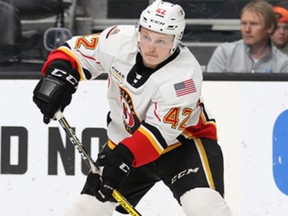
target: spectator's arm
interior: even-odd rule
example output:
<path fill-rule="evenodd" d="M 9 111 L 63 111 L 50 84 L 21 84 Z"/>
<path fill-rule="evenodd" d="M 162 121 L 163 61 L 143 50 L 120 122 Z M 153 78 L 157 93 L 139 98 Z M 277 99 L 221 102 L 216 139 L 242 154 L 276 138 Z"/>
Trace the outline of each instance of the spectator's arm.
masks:
<path fill-rule="evenodd" d="M 227 72 L 226 66 L 227 64 L 227 55 L 223 46 L 221 45 L 219 45 L 215 50 L 212 55 L 208 63 L 206 72 Z"/>

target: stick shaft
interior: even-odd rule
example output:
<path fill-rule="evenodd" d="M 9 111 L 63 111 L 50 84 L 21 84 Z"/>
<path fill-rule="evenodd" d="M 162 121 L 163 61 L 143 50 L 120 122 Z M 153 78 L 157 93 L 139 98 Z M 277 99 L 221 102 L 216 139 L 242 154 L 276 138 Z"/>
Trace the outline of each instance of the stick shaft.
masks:
<path fill-rule="evenodd" d="M 79 140 L 74 131 L 70 126 L 64 116 L 62 112 L 58 111 L 55 115 L 56 119 L 57 119 L 64 130 L 66 134 L 74 146 L 76 147 L 82 158 L 94 174 L 95 173 L 102 175 L 101 174 L 100 170 L 97 168 L 93 161 L 93 160 L 89 154 L 88 154 L 83 145 Z M 114 189 L 112 193 L 112 195 L 117 202 L 131 215 L 134 216 L 141 216 L 141 214 L 122 196 L 118 190 Z"/>

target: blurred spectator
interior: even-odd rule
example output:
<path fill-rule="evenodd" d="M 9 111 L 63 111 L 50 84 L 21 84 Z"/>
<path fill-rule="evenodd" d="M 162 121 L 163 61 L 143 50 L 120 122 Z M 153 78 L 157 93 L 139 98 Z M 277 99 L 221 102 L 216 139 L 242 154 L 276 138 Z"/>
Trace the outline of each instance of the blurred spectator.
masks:
<path fill-rule="evenodd" d="M 14 63 L 15 62 L 19 60 L 21 53 L 20 48 L 19 50 L 19 45 L 21 41 L 21 25 L 17 10 L 14 7 L 10 0 L 0 0 L 0 24 L 1 28 L 0 47 L 0 64 Z"/>
<path fill-rule="evenodd" d="M 270 37 L 273 33 L 276 27 L 277 23 L 276 17 L 272 5 L 263 1 L 259 1 L 255 2 L 249 2 L 241 11 L 241 29 L 242 39 L 236 42 L 220 44 L 213 53 L 207 67 L 207 72 L 261 72 L 267 73 L 276 72 L 288 72 L 288 57 L 284 54 L 272 44 Z"/>
<path fill-rule="evenodd" d="M 277 22 L 277 26 L 272 36 L 271 37 L 273 44 L 285 54 L 287 55 L 288 53 L 288 45 L 287 47 L 288 39 L 288 9 L 287 11 L 284 7 L 276 6 L 275 5 L 274 9 L 278 23 Z"/>

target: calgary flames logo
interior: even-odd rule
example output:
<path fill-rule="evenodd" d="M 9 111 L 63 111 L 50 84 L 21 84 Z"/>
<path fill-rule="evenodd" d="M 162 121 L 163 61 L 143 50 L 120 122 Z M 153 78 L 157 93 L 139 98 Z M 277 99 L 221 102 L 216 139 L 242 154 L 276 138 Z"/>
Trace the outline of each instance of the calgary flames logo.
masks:
<path fill-rule="evenodd" d="M 139 119 L 136 114 L 134 110 L 134 108 L 130 95 L 122 88 L 120 88 L 120 99 L 122 110 L 122 114 L 123 122 L 125 126 L 125 129 L 131 134 L 132 134 L 137 130 L 140 125 L 140 123 Z"/>

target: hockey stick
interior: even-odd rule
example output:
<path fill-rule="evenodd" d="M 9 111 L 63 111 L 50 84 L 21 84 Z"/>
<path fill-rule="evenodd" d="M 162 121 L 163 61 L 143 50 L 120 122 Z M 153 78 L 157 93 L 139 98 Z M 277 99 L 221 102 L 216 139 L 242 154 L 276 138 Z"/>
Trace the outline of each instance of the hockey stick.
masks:
<path fill-rule="evenodd" d="M 92 173 L 96 173 L 101 175 L 101 173 L 94 163 L 92 158 L 88 154 L 83 145 L 79 140 L 74 131 L 70 126 L 61 111 L 57 111 L 54 116 L 59 122 L 62 127 L 66 133 L 66 134 L 74 146 L 76 147 L 82 158 L 86 163 L 89 167 L 91 169 Z M 118 190 L 114 189 L 112 193 L 112 195 L 117 202 L 131 215 L 134 216 L 141 216 L 141 214 L 120 194 Z"/>

